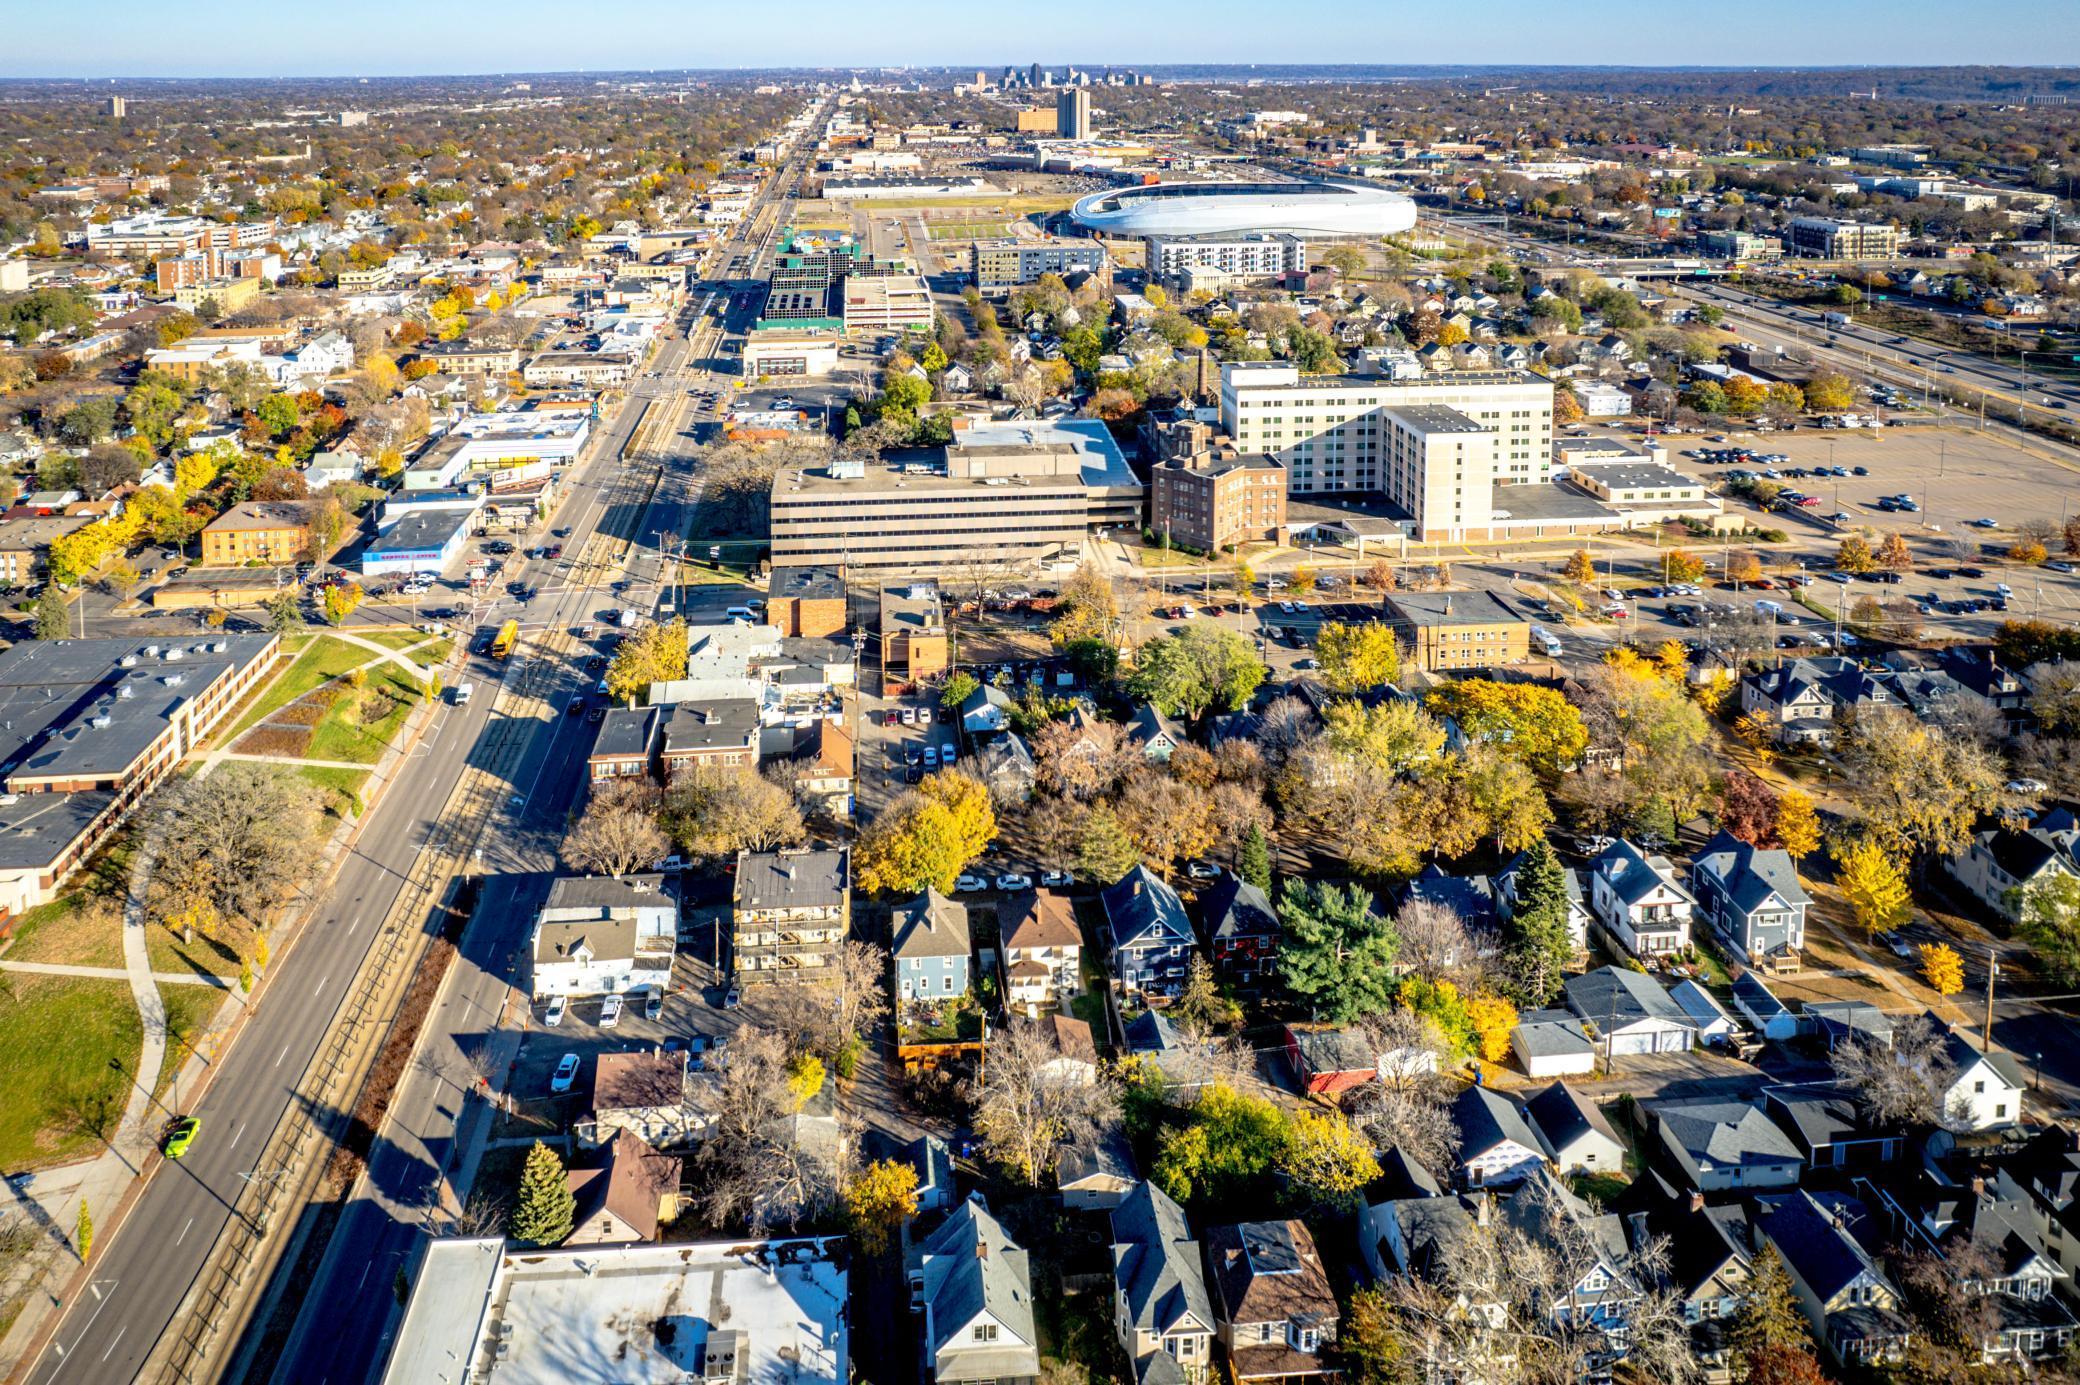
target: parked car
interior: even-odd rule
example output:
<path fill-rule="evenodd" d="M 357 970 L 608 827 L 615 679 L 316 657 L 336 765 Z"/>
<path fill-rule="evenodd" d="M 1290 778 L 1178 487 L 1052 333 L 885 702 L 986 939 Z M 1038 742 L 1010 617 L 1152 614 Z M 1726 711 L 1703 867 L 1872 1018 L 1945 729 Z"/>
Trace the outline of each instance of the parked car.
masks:
<path fill-rule="evenodd" d="M 724 1009 L 735 1009 L 741 1004 L 741 992 L 739 986 L 731 985 L 725 992 L 722 1004 Z"/>
<path fill-rule="evenodd" d="M 989 887 L 987 881 L 980 877 L 971 874 L 963 873 L 957 879 L 955 883 L 955 892 L 960 893 L 969 893 L 982 891 Z"/>
<path fill-rule="evenodd" d="M 1208 881 L 1218 879 L 1222 873 L 1219 867 L 1203 861 L 1194 860 L 1187 864 L 1187 877 L 1196 880 Z"/>
<path fill-rule="evenodd" d="M 2005 786 L 2007 792 L 2021 794 L 2042 794 L 2048 792 L 2048 785 L 2043 781 L 2032 778 L 2019 778 L 2007 782 Z"/>
<path fill-rule="evenodd" d="M 544 1012 L 543 1021 L 546 1026 L 554 1027 L 562 1024 L 568 1009 L 568 998 L 560 995 L 552 998 Z"/>
<path fill-rule="evenodd" d="M 624 1007 L 624 999 L 618 995 L 609 995 L 603 1002 L 598 1023 L 601 1028 L 612 1028 L 618 1026 Z"/>
<path fill-rule="evenodd" d="M 1043 886 L 1051 888 L 1064 888 L 1073 885 L 1073 876 L 1069 871 L 1051 870 L 1042 873 L 1040 880 Z"/>
<path fill-rule="evenodd" d="M 1034 881 L 1030 875 L 1016 872 L 1007 872 L 998 875 L 995 879 L 995 889 L 1007 891 L 1031 889 Z"/>
<path fill-rule="evenodd" d="M 559 1061 L 551 1080 L 550 1089 L 552 1093 L 566 1093 L 572 1089 L 580 1062 L 578 1055 L 574 1053 L 566 1053 Z"/>
<path fill-rule="evenodd" d="M 656 1021 L 661 1017 L 664 999 L 662 990 L 648 992 L 644 1006 L 644 1015 L 647 1020 Z"/>

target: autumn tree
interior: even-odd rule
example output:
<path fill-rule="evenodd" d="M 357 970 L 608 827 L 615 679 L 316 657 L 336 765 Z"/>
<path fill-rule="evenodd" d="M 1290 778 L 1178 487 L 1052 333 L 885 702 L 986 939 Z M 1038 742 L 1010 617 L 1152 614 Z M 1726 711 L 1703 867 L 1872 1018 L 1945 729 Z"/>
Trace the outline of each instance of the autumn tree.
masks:
<path fill-rule="evenodd" d="M 1322 682 L 1333 691 L 1344 694 L 1364 692 L 1392 684 L 1399 675 L 1399 644 L 1392 627 L 1380 621 L 1353 625 L 1330 621 L 1321 626 L 1316 642 L 1315 653 Z"/>
<path fill-rule="evenodd" d="M 1876 566 L 1876 559 L 1867 540 L 1859 534 L 1850 534 L 1843 537 L 1839 542 L 1834 564 L 1837 570 L 1854 574 L 1871 572 Z"/>
<path fill-rule="evenodd" d="M 1870 935 L 1905 922 L 1911 912 L 1911 899 L 1905 879 L 1882 845 L 1869 837 L 1861 837 L 1838 845 L 1833 849 L 1838 884 L 1857 922 Z"/>
<path fill-rule="evenodd" d="M 1364 1187 L 1382 1174 L 1369 1142 L 1341 1112 L 1304 1110 L 1288 1116 L 1283 1139 L 1273 1161 L 1273 1168 L 1286 1177 L 1292 1190 L 1315 1209 L 1351 1209 Z"/>
<path fill-rule="evenodd" d="M 686 676 L 689 649 L 687 628 L 684 620 L 675 620 L 648 625 L 622 641 L 616 650 L 605 674 L 609 695 L 632 705 L 638 696 L 646 693 L 652 683 L 682 679 Z"/>
<path fill-rule="evenodd" d="M 700 761 L 674 774 L 662 801 L 661 824 L 680 851 L 691 857 L 730 857 L 743 850 L 760 851 L 803 844 L 808 835 L 799 806 L 787 790 L 748 766 L 727 766 Z"/>
<path fill-rule="evenodd" d="M 1676 549 L 1668 552 L 1664 557 L 1664 568 L 1669 580 L 1680 583 L 1696 583 L 1702 579 L 1706 570 L 1706 561 L 1701 557 L 1684 549 Z"/>
<path fill-rule="evenodd" d="M 1206 855 L 1217 839 L 1219 827 L 1207 792 L 1149 765 L 1128 777 L 1112 807 L 1113 814 L 1135 846 L 1140 860 L 1167 877 L 1182 860 Z"/>
<path fill-rule="evenodd" d="M 1903 535 L 1896 532 L 1887 536 L 1881 544 L 1876 555 L 1877 564 L 1888 571 L 1903 572 L 1910 570 L 1913 565 L 1913 556 Z"/>
<path fill-rule="evenodd" d="M 1768 847 L 1776 844 L 1775 835 L 1780 808 L 1776 794 L 1757 775 L 1736 766 L 1727 773 L 1721 792 L 1720 826 L 1731 835 L 1751 845 Z"/>
<path fill-rule="evenodd" d="M 1899 857 L 1948 857 L 1966 849 L 1980 817 L 1997 806 L 2005 776 L 1993 751 L 1970 738 L 1954 735 L 1899 706 L 1883 706 L 1861 710 L 1843 743 L 1842 760 L 1866 831 Z"/>
<path fill-rule="evenodd" d="M 1111 578 L 1094 565 L 1086 562 L 1063 585 L 1050 634 L 1056 647 L 1061 648 L 1083 639 L 1096 639 L 1109 645 L 1118 643 L 1122 613 L 1119 599 Z"/>
<path fill-rule="evenodd" d="M 1962 961 L 1956 950 L 1943 943 L 1924 944 L 1918 948 L 1923 979 L 1939 995 L 1945 997 L 1959 993 L 1964 985 Z"/>
<path fill-rule="evenodd" d="M 1476 1054 L 1484 1061 L 1492 1064 L 1502 1061 L 1509 1051 L 1511 1032 L 1518 1022 L 1518 1011 L 1508 1000 L 1495 995 L 1481 994 L 1467 1003 L 1467 1014 L 1474 1035 Z"/>
<path fill-rule="evenodd" d="M 327 622 L 335 626 L 342 626 L 363 601 L 365 593 L 358 584 L 351 582 L 338 582 L 326 587 L 320 597 L 320 609 Z"/>
<path fill-rule="evenodd" d="M 2080 879 L 2061 869 L 2048 872 L 2012 894 L 2012 905 L 2017 911 L 2017 936 L 2030 943 L 2039 961 L 2062 985 L 2080 982 Z"/>
<path fill-rule="evenodd" d="M 1597 578 L 1593 557 L 1585 550 L 1576 550 L 1566 561 L 1561 574 L 1564 580 L 1574 583 L 1585 585 L 1593 582 Z"/>
<path fill-rule="evenodd" d="M 1755 552 L 1743 550 L 1729 555 L 1726 562 L 1726 575 L 1729 580 L 1742 584 L 1752 583 L 1762 578 L 1763 572 L 1761 560 Z"/>
<path fill-rule="evenodd" d="M 1853 1092 L 1877 1125 L 1931 1126 L 1951 1115 L 1946 1105 L 1957 1075 L 1949 1055 L 1945 1030 L 1924 1014 L 1895 1023 L 1890 1040 L 1859 1036 L 1837 1043 L 1830 1056 L 1836 1079 Z"/>
<path fill-rule="evenodd" d="M 959 770 L 943 770 L 931 775 L 882 814 L 860 838 L 855 853 L 855 879 L 860 889 L 869 893 L 910 894 L 929 885 L 950 894 L 960 871 L 996 837 L 998 823 L 985 786 Z"/>
<path fill-rule="evenodd" d="M 1337 754 L 1389 774 L 1399 774 L 1431 761 L 1443 752 L 1447 734 L 1442 722 L 1411 701 L 1392 699 L 1369 705 L 1351 699 L 1332 703 L 1325 709 L 1323 739 Z"/>
<path fill-rule="evenodd" d="M 869 1257 L 882 1254 L 918 1209 L 918 1179 L 916 1169 L 907 1162 L 879 1159 L 867 1165 L 846 1186 L 843 1197 L 849 1229 L 860 1249 Z"/>
<path fill-rule="evenodd" d="M 1269 671 L 1241 634 L 1204 621 L 1189 627 L 1181 634 L 1152 640 L 1135 652 L 1135 668 L 1126 686 L 1135 699 L 1152 703 L 1170 715 L 1196 716 L 1213 706 L 1232 711 L 1244 708 Z"/>
<path fill-rule="evenodd" d="M 1063 1143 L 1095 1143 L 1117 1118 L 1117 1095 L 1109 1083 L 1083 1081 L 1063 1071 L 1050 1028 L 1037 1022 L 1018 1017 L 994 1029 L 985 1049 L 974 1123 L 985 1152 L 1019 1182 L 1037 1186 L 1052 1170 L 1055 1151 Z"/>
<path fill-rule="evenodd" d="M 1785 790 L 1779 797 L 1775 835 L 1784 850 L 1796 860 L 1801 860 L 1817 849 L 1820 843 L 1819 820 L 1812 797 L 1801 790 L 1793 788 Z"/>
<path fill-rule="evenodd" d="M 1729 1325 L 1727 1338 L 1738 1368 L 1747 1369 L 1764 1353 L 1788 1348 L 1801 1350 L 1811 1337 L 1792 1280 L 1774 1244 L 1765 1239 L 1752 1258 L 1746 1292 Z"/>
<path fill-rule="evenodd" d="M 1561 690 L 1528 683 L 1505 683 L 1483 678 L 1456 681 L 1430 692 L 1425 704 L 1432 713 L 1453 718 L 1469 737 L 1497 742 L 1508 753 L 1544 773 L 1556 773 L 1578 761 L 1588 745 L 1582 715 Z"/>

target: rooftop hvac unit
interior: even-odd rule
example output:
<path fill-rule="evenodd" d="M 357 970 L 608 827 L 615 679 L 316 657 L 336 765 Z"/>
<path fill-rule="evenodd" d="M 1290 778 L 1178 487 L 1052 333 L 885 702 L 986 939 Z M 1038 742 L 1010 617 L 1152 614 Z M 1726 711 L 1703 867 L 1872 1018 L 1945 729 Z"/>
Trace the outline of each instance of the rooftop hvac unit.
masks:
<path fill-rule="evenodd" d="M 181 686 L 185 681 L 185 675 L 180 673 L 173 673 L 162 676 L 161 681 L 164 686 L 172 687 Z"/>
<path fill-rule="evenodd" d="M 171 647 L 164 652 L 164 659 L 168 662 L 177 662 L 183 660 L 186 656 L 186 651 L 178 647 Z"/>
<path fill-rule="evenodd" d="M 90 721 L 90 725 L 97 729 L 108 729 L 112 724 L 112 717 L 104 713 L 94 716 Z"/>
<path fill-rule="evenodd" d="M 136 654 L 128 654 L 119 659 L 119 667 L 126 668 L 135 667 L 138 662 L 138 658 Z"/>

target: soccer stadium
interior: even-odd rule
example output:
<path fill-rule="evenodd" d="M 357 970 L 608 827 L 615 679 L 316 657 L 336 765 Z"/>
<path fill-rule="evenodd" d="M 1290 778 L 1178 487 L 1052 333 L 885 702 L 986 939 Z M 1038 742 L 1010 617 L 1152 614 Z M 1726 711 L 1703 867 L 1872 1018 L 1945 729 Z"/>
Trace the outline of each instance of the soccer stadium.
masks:
<path fill-rule="evenodd" d="M 1280 232 L 1315 237 L 1390 235 L 1410 230 L 1415 224 L 1415 203 L 1403 193 L 1361 184 L 1318 181 L 1267 183 L 1160 184 L 1110 190 L 1080 199 L 1070 213 L 1079 226 L 1109 236 L 1168 236 L 1263 232 Z"/>

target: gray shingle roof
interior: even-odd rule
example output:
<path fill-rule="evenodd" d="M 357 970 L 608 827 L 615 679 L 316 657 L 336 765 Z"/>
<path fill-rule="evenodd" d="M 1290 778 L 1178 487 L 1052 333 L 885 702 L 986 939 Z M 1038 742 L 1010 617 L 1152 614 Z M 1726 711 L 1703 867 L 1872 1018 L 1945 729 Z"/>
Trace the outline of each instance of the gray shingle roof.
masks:
<path fill-rule="evenodd" d="M 1653 977 L 1625 968 L 1607 966 L 1566 980 L 1565 991 L 1568 1007 L 1578 1015 L 1602 1028 L 1622 1028 L 1645 1019 L 1659 1020 L 1694 1028 L 1694 1023 Z"/>
<path fill-rule="evenodd" d="M 1527 1149 L 1550 1157 L 1551 1151 L 1543 1137 L 1527 1117 L 1525 1110 L 1513 1099 L 1485 1086 L 1472 1086 L 1462 1091 L 1449 1108 L 1461 1137 L 1460 1160 L 1468 1163 L 1508 1140 Z"/>
<path fill-rule="evenodd" d="M 1145 866 L 1137 866 L 1100 896 L 1117 945 L 1124 947 L 1140 941 L 1155 945 L 1192 945 L 1196 938 L 1181 901 L 1175 890 Z"/>
<path fill-rule="evenodd" d="M 1758 1108 L 1746 1102 L 1703 1102 L 1657 1107 L 1654 1113 L 1667 1137 L 1699 1164 L 1713 1169 L 1802 1161 L 1801 1152 L 1784 1131 Z"/>
<path fill-rule="evenodd" d="M 1801 886 L 1793 860 L 1783 849 L 1759 848 L 1721 831 L 1693 859 L 1693 870 L 1715 877 L 1736 908 L 1745 914 L 1764 904 L 1773 893 L 1789 905 L 1810 904 L 1810 898 Z"/>
<path fill-rule="evenodd" d="M 893 938 L 892 952 L 896 958 L 961 957 L 969 955 L 971 945 L 968 912 L 965 906 L 929 886 L 923 893 L 896 906 L 892 916 Z"/>
<path fill-rule="evenodd" d="M 1160 1189 L 1146 1180 L 1135 1187 L 1111 1214 L 1115 1281 L 1124 1297 L 1130 1327 L 1158 1337 L 1191 1320 L 1210 1331 L 1215 1321 L 1201 1268 L 1200 1246 L 1191 1236 L 1183 1211 Z"/>
<path fill-rule="evenodd" d="M 1688 891 L 1683 888 L 1672 865 L 1665 857 L 1647 855 L 1628 841 L 1620 839 L 1607 848 L 1593 863 L 1595 873 L 1608 881 L 1619 898 L 1629 905 L 1638 903 L 1659 887 L 1667 886 L 1684 898 L 1690 898 Z"/>
<path fill-rule="evenodd" d="M 949 1347 L 966 1345 L 954 1339 L 986 1310 L 1018 1343 L 1005 1342 L 992 1351 L 956 1351 L 935 1373 L 938 1380 L 987 1380 L 1038 1375 L 1038 1359 L 1028 1252 L 1014 1243 L 991 1213 L 980 1194 L 972 1194 L 925 1243 L 923 1268 L 933 1339 L 930 1346 L 935 1357 Z"/>

